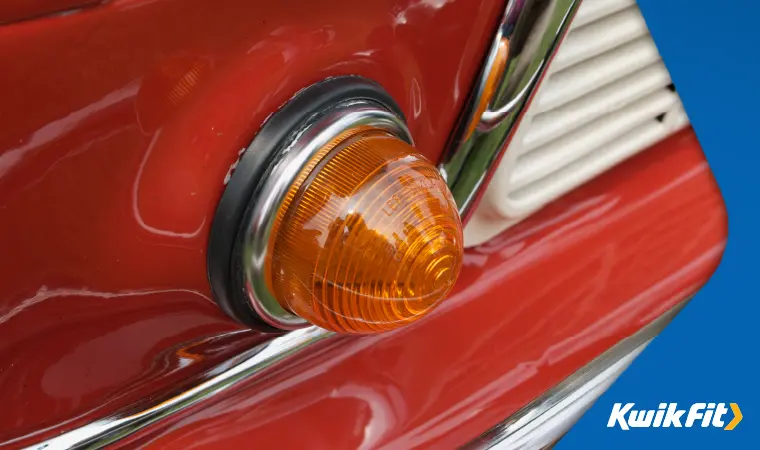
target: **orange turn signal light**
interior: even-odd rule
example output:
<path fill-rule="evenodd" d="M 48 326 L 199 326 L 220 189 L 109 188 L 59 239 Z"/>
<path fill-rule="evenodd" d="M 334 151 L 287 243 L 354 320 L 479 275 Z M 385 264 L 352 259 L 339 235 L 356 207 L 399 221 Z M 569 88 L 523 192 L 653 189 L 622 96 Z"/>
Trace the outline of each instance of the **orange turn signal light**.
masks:
<path fill-rule="evenodd" d="M 438 170 L 410 145 L 384 130 L 365 126 L 346 131 L 319 150 L 296 177 L 277 213 L 267 247 L 264 274 L 268 289 L 282 308 L 322 328 L 344 333 L 370 333 L 390 330 L 415 321 L 438 305 L 451 290 L 460 272 L 463 256 L 462 227 L 455 202 Z"/>

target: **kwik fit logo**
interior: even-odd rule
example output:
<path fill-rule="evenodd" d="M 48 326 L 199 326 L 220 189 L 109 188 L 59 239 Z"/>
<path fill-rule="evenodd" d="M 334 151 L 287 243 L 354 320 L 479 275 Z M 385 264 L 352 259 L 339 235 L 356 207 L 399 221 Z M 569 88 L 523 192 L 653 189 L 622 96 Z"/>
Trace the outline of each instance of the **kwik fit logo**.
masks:
<path fill-rule="evenodd" d="M 729 422 L 729 410 L 724 403 L 694 403 L 686 409 L 679 409 L 678 403 L 660 403 L 657 410 L 640 410 L 634 409 L 636 403 L 614 403 L 607 425 L 610 428 L 618 427 L 626 431 L 632 428 L 664 428 L 673 427 L 678 428 L 683 427 L 687 428 L 694 427 L 714 427 L 732 431 L 741 421 L 743 417 L 737 403 L 728 404 L 733 417 Z"/>

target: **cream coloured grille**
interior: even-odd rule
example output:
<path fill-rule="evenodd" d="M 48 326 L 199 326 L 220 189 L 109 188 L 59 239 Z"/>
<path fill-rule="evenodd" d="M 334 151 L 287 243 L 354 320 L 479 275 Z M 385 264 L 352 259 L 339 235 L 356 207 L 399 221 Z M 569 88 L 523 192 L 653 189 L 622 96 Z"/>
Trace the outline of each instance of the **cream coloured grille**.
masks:
<path fill-rule="evenodd" d="M 689 123 L 680 101 L 641 14 L 634 0 L 584 0 L 571 25 L 570 29 L 512 140 L 481 202 L 465 230 L 465 244 L 470 246 L 482 243 L 543 206 L 627 158 L 646 149 Z"/>

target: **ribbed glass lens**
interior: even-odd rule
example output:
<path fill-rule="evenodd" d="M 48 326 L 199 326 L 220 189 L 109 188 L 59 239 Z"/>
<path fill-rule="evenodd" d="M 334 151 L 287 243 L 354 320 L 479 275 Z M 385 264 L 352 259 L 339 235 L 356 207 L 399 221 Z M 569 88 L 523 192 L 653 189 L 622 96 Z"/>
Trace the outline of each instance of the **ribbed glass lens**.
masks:
<path fill-rule="evenodd" d="M 267 274 L 270 290 L 284 308 L 323 328 L 347 333 L 371 333 L 393 329 L 416 320 L 444 299 L 453 286 L 461 268 L 463 248 L 461 223 L 452 197 L 438 171 L 410 145 L 380 130 L 364 128 L 345 133 L 323 148 L 298 176 L 277 216 L 268 249 Z"/>

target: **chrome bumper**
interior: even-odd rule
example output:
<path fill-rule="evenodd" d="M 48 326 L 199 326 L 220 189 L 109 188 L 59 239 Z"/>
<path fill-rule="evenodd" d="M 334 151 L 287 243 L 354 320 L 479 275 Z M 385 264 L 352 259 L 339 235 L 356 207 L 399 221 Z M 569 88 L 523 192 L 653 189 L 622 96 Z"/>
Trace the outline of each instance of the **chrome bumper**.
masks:
<path fill-rule="evenodd" d="M 654 338 L 662 331 L 685 305 L 688 300 L 670 310 L 636 333 L 612 347 L 558 385 L 476 439 L 462 448 L 469 450 L 488 449 L 530 450 L 547 448 L 557 442 L 613 383 Z"/>

